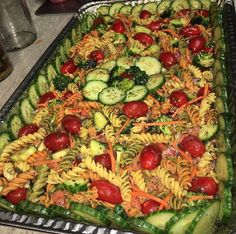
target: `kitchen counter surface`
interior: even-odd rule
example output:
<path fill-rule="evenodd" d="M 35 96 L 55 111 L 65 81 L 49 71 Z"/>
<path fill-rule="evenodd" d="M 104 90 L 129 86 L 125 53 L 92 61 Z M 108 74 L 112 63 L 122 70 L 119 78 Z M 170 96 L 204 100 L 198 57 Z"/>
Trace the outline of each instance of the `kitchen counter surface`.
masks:
<path fill-rule="evenodd" d="M 36 9 L 42 4 L 44 0 L 27 0 L 28 5 L 31 12 L 31 15 L 37 31 L 37 39 L 33 44 L 28 47 L 18 51 L 9 53 L 8 55 L 14 65 L 14 69 L 10 76 L 9 76 L 4 80 L 0 83 L 0 109 L 11 96 L 14 91 L 23 80 L 28 73 L 44 52 L 51 43 L 64 27 L 71 18 L 73 14 L 48 15 L 36 16 L 35 13 Z M 39 234 L 43 232 L 30 231 L 23 229 L 16 228 L 4 226 L 0 226 L 0 232 L 4 234 Z"/>

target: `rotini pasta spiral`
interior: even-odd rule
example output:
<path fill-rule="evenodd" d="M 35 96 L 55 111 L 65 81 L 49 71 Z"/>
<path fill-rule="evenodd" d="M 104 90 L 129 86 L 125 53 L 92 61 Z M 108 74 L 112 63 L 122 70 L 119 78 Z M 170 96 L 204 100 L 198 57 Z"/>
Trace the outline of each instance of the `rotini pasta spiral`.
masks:
<path fill-rule="evenodd" d="M 146 185 L 142 170 L 139 170 L 131 173 L 132 179 L 134 183 L 137 187 L 143 191 L 145 191 L 146 193 L 147 189 L 147 185 Z"/>
<path fill-rule="evenodd" d="M 140 134 L 134 134 L 131 136 L 131 140 L 136 140 L 146 144 L 155 143 L 167 143 L 171 140 L 171 136 L 170 135 L 158 134 L 142 133 Z"/>
<path fill-rule="evenodd" d="M 49 114 L 49 112 L 48 108 L 42 108 L 37 111 L 39 112 L 36 112 L 36 114 L 33 119 L 32 122 L 34 124 L 39 125 L 42 120 Z"/>

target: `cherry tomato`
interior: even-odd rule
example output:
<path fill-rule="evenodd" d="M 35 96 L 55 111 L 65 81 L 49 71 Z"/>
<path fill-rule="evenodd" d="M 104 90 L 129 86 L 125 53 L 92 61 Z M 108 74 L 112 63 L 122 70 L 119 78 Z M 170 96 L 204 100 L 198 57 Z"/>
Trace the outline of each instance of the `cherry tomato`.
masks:
<path fill-rule="evenodd" d="M 205 49 L 206 40 L 205 39 L 203 36 L 198 36 L 196 37 L 195 37 L 189 40 L 189 46 L 190 50 L 194 53 L 197 53 L 203 50 L 204 49 Z"/>
<path fill-rule="evenodd" d="M 62 120 L 61 123 L 63 128 L 68 132 L 72 134 L 79 134 L 81 125 L 81 121 L 80 120 L 77 116 L 73 115 L 65 115 Z"/>
<path fill-rule="evenodd" d="M 204 193 L 208 195 L 216 195 L 216 194 L 218 190 L 218 186 L 216 182 L 215 182 L 213 178 L 209 177 L 197 177 L 192 181 L 191 191 L 196 192 L 200 192 Z"/>
<path fill-rule="evenodd" d="M 124 23 L 120 20 L 116 20 L 113 24 L 111 28 L 113 30 L 118 33 L 119 33 L 123 34 L 125 31 L 125 27 Z"/>
<path fill-rule="evenodd" d="M 60 150 L 64 149 L 68 147 L 70 142 L 69 137 L 66 133 L 54 132 L 46 136 L 44 140 L 44 144 L 46 147 L 47 148 L 53 152 L 56 152 Z"/>
<path fill-rule="evenodd" d="M 140 163 L 142 168 L 147 170 L 151 170 L 155 168 L 160 164 L 161 160 L 161 155 L 162 153 L 158 145 L 156 144 L 149 144 L 143 149 L 140 155 Z"/>
<path fill-rule="evenodd" d="M 148 34 L 147 33 L 139 32 L 141 33 L 137 33 L 134 37 L 134 39 L 139 41 L 143 44 L 147 46 L 150 45 L 152 45 L 154 42 L 153 38 Z"/>
<path fill-rule="evenodd" d="M 160 55 L 160 60 L 165 68 L 169 68 L 177 63 L 177 60 L 174 54 L 170 52 L 162 52 Z"/>
<path fill-rule="evenodd" d="M 134 78 L 134 75 L 130 73 L 126 72 L 125 72 L 121 74 L 120 77 L 131 80 Z"/>
<path fill-rule="evenodd" d="M 153 21 L 149 24 L 148 25 L 147 27 L 152 31 L 156 31 L 160 29 L 161 28 L 162 20 L 156 20 L 158 21 Z"/>
<path fill-rule="evenodd" d="M 146 10 L 142 10 L 140 13 L 140 18 L 142 19 L 146 19 L 151 17 L 152 13 L 151 12 Z"/>
<path fill-rule="evenodd" d="M 199 26 L 186 26 L 181 29 L 180 34 L 186 37 L 195 36 L 199 35 L 200 33 L 201 35 L 201 28 L 200 30 Z"/>
<path fill-rule="evenodd" d="M 104 59 L 104 57 L 105 57 L 103 52 L 100 50 L 94 50 L 96 51 L 92 51 L 89 55 L 89 57 L 92 61 L 93 60 L 97 62 Z"/>
<path fill-rule="evenodd" d="M 96 188 L 98 192 L 98 199 L 104 201 L 104 202 L 108 202 L 112 204 L 119 204 L 123 202 L 121 195 L 120 190 L 118 187 L 114 185 L 109 182 L 102 180 L 98 180 L 93 182 L 92 181 L 91 187 L 96 187 Z"/>
<path fill-rule="evenodd" d="M 204 143 L 198 138 L 194 136 L 190 135 L 188 136 L 187 136 L 181 141 L 180 146 L 181 149 L 188 152 L 191 156 L 195 158 L 196 157 L 201 157 L 206 150 L 205 147 Z"/>
<path fill-rule="evenodd" d="M 66 91 L 63 95 L 63 99 L 65 100 L 69 98 L 73 95 L 73 92 L 69 90 L 70 91 Z"/>
<path fill-rule="evenodd" d="M 60 69 L 61 73 L 63 74 L 67 74 L 67 73 L 71 74 L 75 72 L 77 70 L 77 66 L 74 64 L 73 60 L 69 59 L 71 60 L 69 60 L 65 63 L 64 63 Z"/>
<path fill-rule="evenodd" d="M 203 96 L 204 94 L 204 87 L 202 87 L 198 90 L 197 95 L 197 97 Z M 209 93 L 212 91 L 210 87 L 208 90 L 208 94 Z"/>
<path fill-rule="evenodd" d="M 146 115 L 148 111 L 148 107 L 147 104 L 141 101 L 133 101 L 129 102 L 125 104 L 124 103 L 123 110 L 122 108 L 124 114 L 130 118 L 137 118 L 143 116 L 145 116 Z"/>
<path fill-rule="evenodd" d="M 199 16 L 208 17 L 209 15 L 209 11 L 207 10 L 202 10 L 204 9 L 200 10 L 197 10 L 197 14 L 201 15 Z"/>
<path fill-rule="evenodd" d="M 95 157 L 95 162 L 100 164 L 109 170 L 111 170 L 111 159 L 109 154 L 101 154 L 103 155 L 99 155 Z"/>
<path fill-rule="evenodd" d="M 208 53 L 214 54 L 214 48 L 208 47 L 203 50 Z"/>
<path fill-rule="evenodd" d="M 18 137 L 25 136 L 29 134 L 32 134 L 38 131 L 39 127 L 37 125 L 33 124 L 26 124 L 26 125 L 19 129 L 18 136 Z"/>
<path fill-rule="evenodd" d="M 56 191 L 50 195 L 51 201 L 52 199 L 53 204 L 60 206 L 64 206 L 66 204 L 65 193 L 65 192 L 61 190 L 58 190 Z"/>
<path fill-rule="evenodd" d="M 184 10 L 180 10 L 177 14 L 179 16 L 188 16 L 190 14 L 191 10 L 189 9 L 182 9 Z"/>
<path fill-rule="evenodd" d="M 185 92 L 184 92 L 180 90 L 178 91 L 173 91 L 170 96 L 170 100 L 171 104 L 177 107 L 181 107 L 183 105 L 188 102 L 188 98 Z"/>
<path fill-rule="evenodd" d="M 5 198 L 6 200 L 15 205 L 16 205 L 22 201 L 26 200 L 27 194 L 27 190 L 23 188 L 20 188 L 16 189 L 8 193 Z"/>
<path fill-rule="evenodd" d="M 38 102 L 40 104 L 42 104 L 48 102 L 48 101 L 53 99 L 56 98 L 55 94 L 52 92 L 48 92 L 44 94 L 40 97 L 40 98 Z"/>
<path fill-rule="evenodd" d="M 149 199 L 151 200 L 147 200 L 141 205 L 141 209 L 142 213 L 146 215 L 153 212 L 158 210 L 160 203 L 159 203 L 156 201 Z"/>
<path fill-rule="evenodd" d="M 104 24 L 104 22 L 103 17 L 96 17 L 98 18 L 94 19 L 92 27 L 94 29 L 98 27 L 99 25 Z"/>

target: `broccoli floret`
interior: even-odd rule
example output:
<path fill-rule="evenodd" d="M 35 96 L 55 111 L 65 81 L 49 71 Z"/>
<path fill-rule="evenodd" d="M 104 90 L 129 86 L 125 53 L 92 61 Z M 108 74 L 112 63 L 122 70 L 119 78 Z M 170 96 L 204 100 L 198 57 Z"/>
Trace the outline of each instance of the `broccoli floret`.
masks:
<path fill-rule="evenodd" d="M 167 9 L 169 10 L 165 10 L 160 16 L 162 18 L 167 18 L 171 17 L 172 12 L 171 9 Z"/>
<path fill-rule="evenodd" d="M 65 182 L 61 184 L 58 184 L 57 189 L 61 189 L 69 191 L 69 192 L 75 194 L 73 193 L 77 193 L 81 191 L 86 191 L 88 188 L 87 182 L 86 180 L 80 179 L 79 181 L 77 180 L 76 182 L 71 180 Z"/>
<path fill-rule="evenodd" d="M 191 19 L 191 24 L 193 25 L 197 24 L 201 24 L 205 26 L 205 27 L 209 26 L 210 18 L 208 17 L 198 16 L 196 16 Z"/>
<path fill-rule="evenodd" d="M 73 83 L 73 82 L 74 81 L 69 78 L 65 76 L 61 76 L 63 75 L 59 76 L 57 76 L 54 80 L 53 78 L 53 83 L 56 89 L 60 91 L 62 91 L 67 88 L 68 84 Z"/>
<path fill-rule="evenodd" d="M 128 70 L 126 70 L 127 73 L 132 74 L 134 80 L 136 85 L 143 85 L 147 83 L 149 77 L 146 73 L 146 72 L 141 70 L 140 68 L 135 66 L 131 66 Z"/>
<path fill-rule="evenodd" d="M 105 24 L 101 24 L 99 25 L 98 25 L 96 29 L 98 30 L 99 34 L 103 35 L 107 30 L 107 26 Z"/>
<path fill-rule="evenodd" d="M 94 60 L 86 60 L 86 61 L 81 58 L 82 57 L 76 56 L 78 57 L 75 57 L 73 61 L 74 61 L 75 65 L 79 68 L 84 68 L 82 69 L 88 70 L 96 67 L 97 66 L 97 62 Z"/>
<path fill-rule="evenodd" d="M 162 125 L 164 126 L 160 126 L 159 128 L 163 134 L 167 135 L 171 135 L 171 131 L 168 125 Z M 157 122 L 165 122 L 173 120 L 171 118 L 171 117 L 164 115 L 160 116 L 158 119 L 157 117 Z"/>
<path fill-rule="evenodd" d="M 133 88 L 134 84 L 134 81 L 133 80 L 125 79 L 125 78 L 121 81 L 119 81 L 115 80 L 112 84 L 112 86 L 114 86 L 124 91 L 127 91 Z"/>
<path fill-rule="evenodd" d="M 110 77 L 108 82 L 111 86 L 112 85 L 114 81 L 122 81 L 123 79 L 120 75 L 125 72 L 125 68 L 124 67 L 116 66 L 113 68 L 112 69 L 110 73 Z"/>
<path fill-rule="evenodd" d="M 193 60 L 193 64 L 196 66 L 200 67 L 201 68 L 209 68 L 213 66 L 215 58 L 214 60 L 213 55 L 214 54 L 205 52 L 201 52 L 199 53 L 195 56 L 194 56 Z"/>

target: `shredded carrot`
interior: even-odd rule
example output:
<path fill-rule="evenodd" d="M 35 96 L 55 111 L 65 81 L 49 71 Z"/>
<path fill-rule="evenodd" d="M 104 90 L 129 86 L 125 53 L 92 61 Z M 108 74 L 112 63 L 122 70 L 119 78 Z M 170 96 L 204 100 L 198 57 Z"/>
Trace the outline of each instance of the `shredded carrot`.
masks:
<path fill-rule="evenodd" d="M 37 104 L 37 108 L 46 107 L 48 106 L 48 102 L 44 102 L 46 103 L 39 103 Z"/>
<path fill-rule="evenodd" d="M 110 156 L 111 160 L 111 163 L 112 171 L 115 172 L 116 166 L 116 160 L 114 156 L 113 147 L 112 149 L 112 144 L 108 139 L 109 152 L 108 152 Z"/>
<path fill-rule="evenodd" d="M 211 195 L 212 196 L 205 196 L 201 195 L 203 196 L 199 195 L 201 196 L 193 196 L 189 197 L 189 201 L 193 201 L 202 200 L 214 199 L 215 198 Z"/>
<path fill-rule="evenodd" d="M 55 91 L 51 91 L 55 96 L 57 99 L 59 97 L 57 92 Z"/>
<path fill-rule="evenodd" d="M 203 97 L 205 98 L 207 95 L 209 90 L 209 86 L 207 82 L 204 87 L 204 92 Z"/>
<path fill-rule="evenodd" d="M 161 31 L 169 33 L 173 36 L 177 38 L 179 38 L 179 36 L 174 30 L 168 29 L 164 29 Z"/>
<path fill-rule="evenodd" d="M 176 117 L 177 114 L 181 113 L 181 110 L 182 112 L 184 108 L 189 105 L 199 101 L 199 100 L 203 99 L 203 96 L 199 96 L 201 97 L 198 97 L 194 99 L 193 99 L 186 103 L 176 110 L 172 116 L 173 118 Z"/>
<path fill-rule="evenodd" d="M 38 161 L 31 164 L 33 166 L 37 166 L 47 164 L 48 165 L 56 163 L 60 161 L 61 160 L 41 160 L 43 161 Z"/>
<path fill-rule="evenodd" d="M 189 63 L 191 62 L 191 58 L 189 49 L 187 47 L 185 51 L 186 53 L 186 58 Z"/>
<path fill-rule="evenodd" d="M 183 151 L 179 149 L 176 142 L 175 141 L 172 145 L 174 149 L 180 153 L 183 158 L 187 160 L 191 163 L 192 163 L 192 158 L 187 154 Z"/>
<path fill-rule="evenodd" d="M 160 122 L 146 123 L 134 123 L 135 126 L 147 126 L 145 127 L 154 126 L 158 126 L 169 125 L 180 124 L 184 124 L 187 122 L 183 121 L 168 121 L 164 122 Z"/>
<path fill-rule="evenodd" d="M 148 97 L 152 99 L 155 103 L 160 104 L 158 100 L 156 100 L 153 96 L 149 94 Z"/>
<path fill-rule="evenodd" d="M 196 166 L 194 164 L 194 166 L 191 171 L 191 180 L 195 177 L 197 170 Z"/>
<path fill-rule="evenodd" d="M 130 122 L 130 118 L 126 118 L 128 119 L 126 121 L 116 134 L 115 136 L 117 137 L 115 138 L 119 137 L 120 133 L 124 130 L 127 125 L 128 127 L 128 125 Z"/>
<path fill-rule="evenodd" d="M 71 149 L 75 147 L 75 143 L 71 134 L 69 134 L 69 144 Z"/>
<path fill-rule="evenodd" d="M 170 199 L 172 195 L 172 192 L 170 192 L 164 199 L 164 201 L 168 203 L 168 202 Z M 163 204 L 160 205 L 158 210 L 162 210 L 163 208 Z"/>

